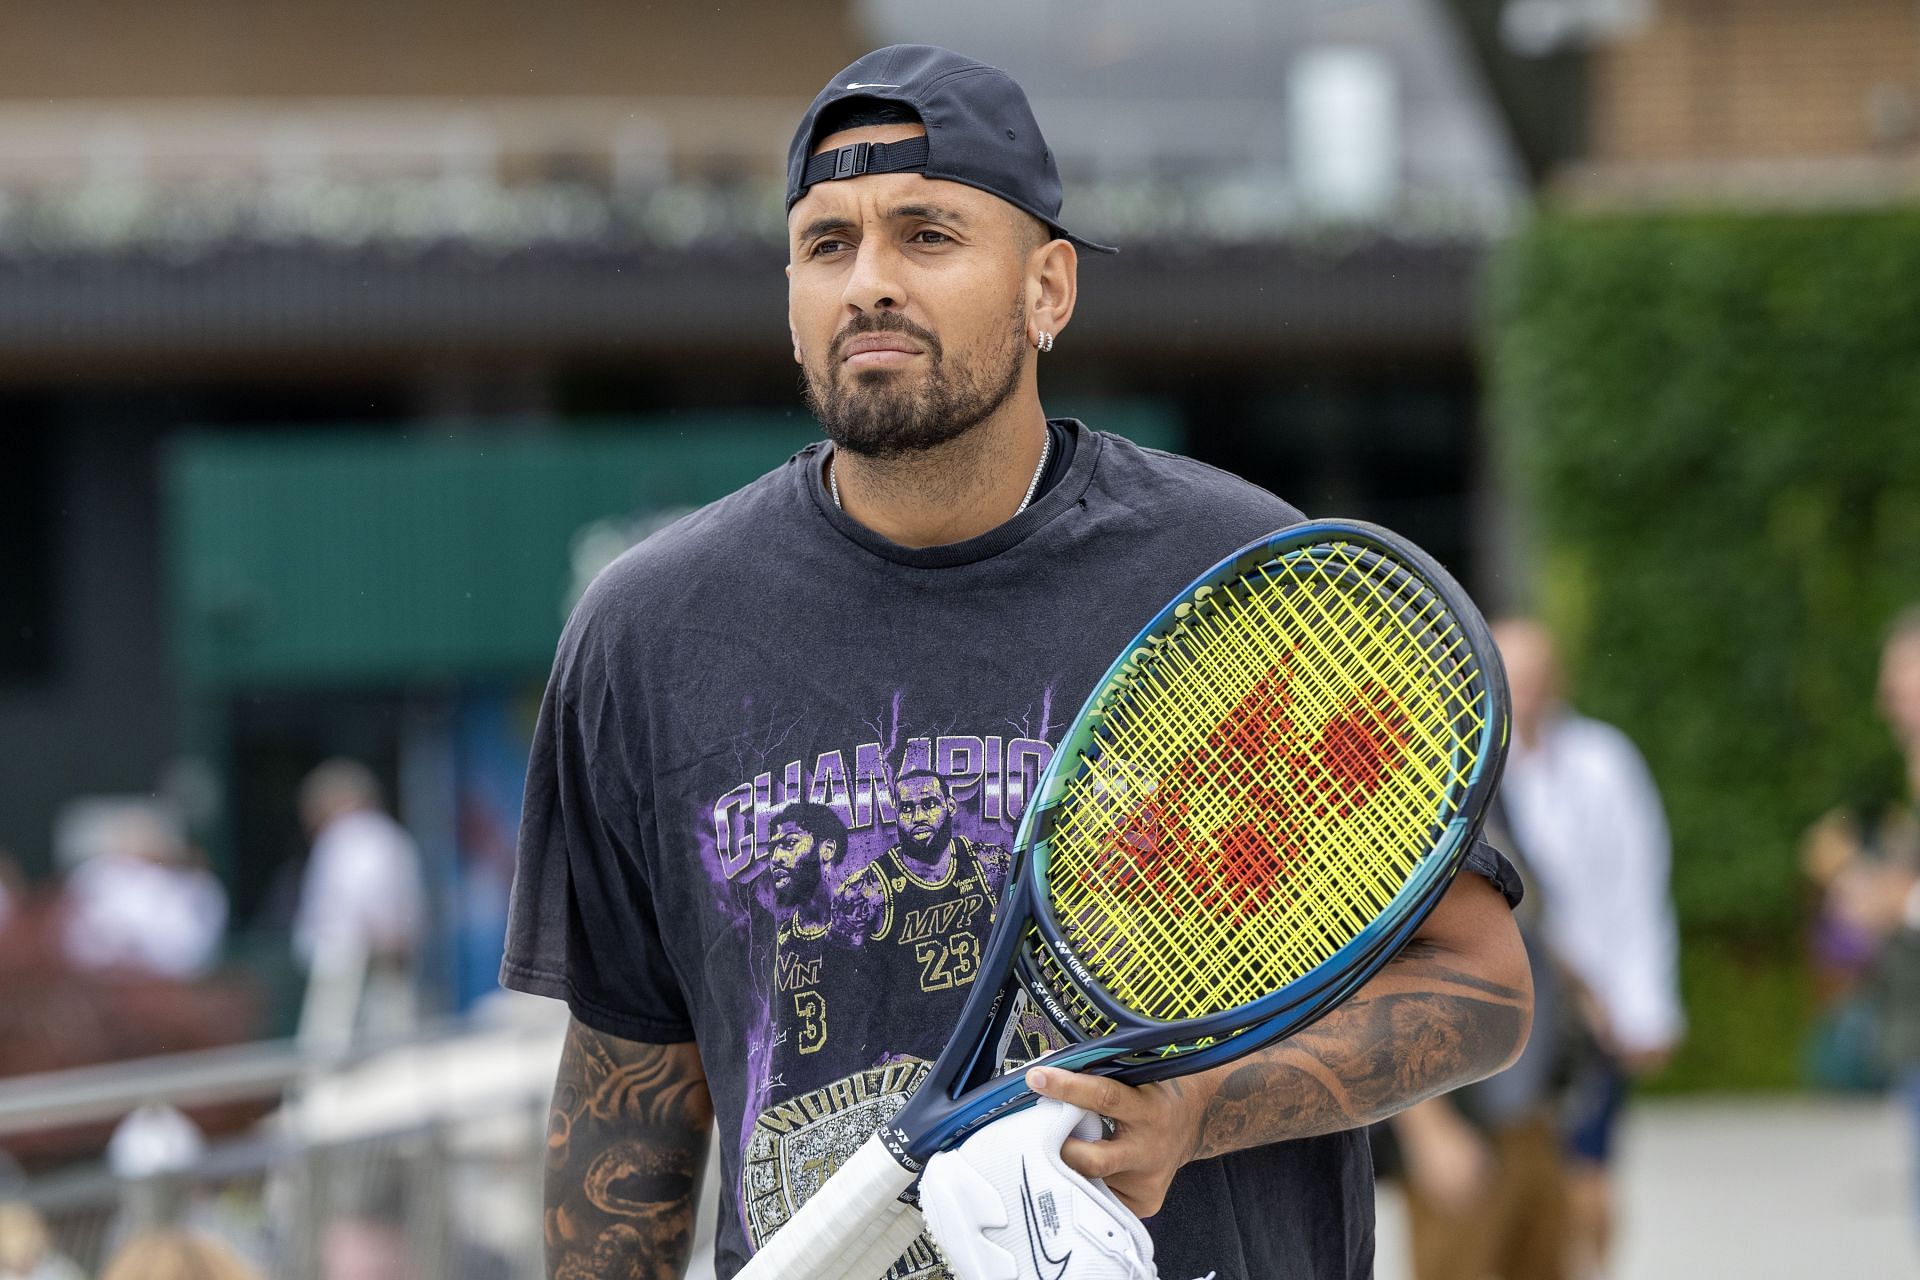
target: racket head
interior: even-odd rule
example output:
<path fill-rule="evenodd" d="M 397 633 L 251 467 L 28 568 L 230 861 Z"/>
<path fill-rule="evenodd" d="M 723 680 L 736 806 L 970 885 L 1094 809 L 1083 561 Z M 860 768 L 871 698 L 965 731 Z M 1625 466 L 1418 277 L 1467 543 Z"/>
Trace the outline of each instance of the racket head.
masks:
<path fill-rule="evenodd" d="M 1388 531 L 1356 522 L 1319 521 L 1285 530 L 1224 559 L 1157 615 L 1103 679 L 1056 754 L 1025 831 L 1034 922 L 1023 943 L 1026 973 L 1070 1010 L 1070 1030 L 1089 1038 L 1164 1027 L 1168 1043 L 1247 1027 L 1314 1000 L 1431 906 L 1470 846 L 1504 760 L 1508 705 L 1503 671 L 1484 622 L 1462 589 L 1430 557 Z"/>
<path fill-rule="evenodd" d="M 1320 1018 L 1388 961 L 1439 899 L 1472 844 L 1504 761 L 1508 709 L 1504 673 L 1484 622 L 1460 586 L 1426 554 L 1383 528 L 1325 519 L 1281 530 L 1221 560 L 1160 611 L 1109 668 L 1058 747 L 1021 822 L 1013 868 L 981 969 L 982 984 L 1014 976 L 1074 1043 L 1042 1061 L 1138 1082 L 1221 1064 Z M 976 989 L 960 1025 L 979 1033 L 971 1047 L 951 1046 L 914 1102 L 895 1117 L 896 1157 L 917 1161 L 1029 1096 L 1017 1076 L 995 1080 L 988 1050 L 1008 1016 L 1007 992 Z"/>

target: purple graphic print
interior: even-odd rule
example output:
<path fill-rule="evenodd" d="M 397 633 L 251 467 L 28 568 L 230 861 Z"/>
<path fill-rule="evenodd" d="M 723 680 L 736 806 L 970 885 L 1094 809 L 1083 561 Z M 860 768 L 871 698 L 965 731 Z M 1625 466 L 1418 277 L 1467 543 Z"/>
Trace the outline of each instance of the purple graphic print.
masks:
<path fill-rule="evenodd" d="M 1052 754 L 1052 688 L 1025 714 L 978 734 L 952 724 L 915 724 L 910 697 L 900 691 L 838 744 L 799 714 L 747 698 L 733 745 L 734 777 L 695 817 L 696 843 L 722 917 L 745 948 L 750 982 L 746 1028 L 747 1090 L 736 1140 L 744 1181 L 738 1210 L 749 1240 L 769 1235 L 826 1165 L 835 1165 L 904 1094 L 884 1103 L 870 1093 L 917 1077 L 893 1074 L 936 1053 L 977 971 L 980 942 L 1006 872 L 1014 833 Z M 903 994 L 927 1019 L 899 1044 L 877 1010 Z M 823 1137 L 856 1112 L 866 1115 L 861 1132 Z M 904 1259 L 899 1275 L 922 1275 Z"/>

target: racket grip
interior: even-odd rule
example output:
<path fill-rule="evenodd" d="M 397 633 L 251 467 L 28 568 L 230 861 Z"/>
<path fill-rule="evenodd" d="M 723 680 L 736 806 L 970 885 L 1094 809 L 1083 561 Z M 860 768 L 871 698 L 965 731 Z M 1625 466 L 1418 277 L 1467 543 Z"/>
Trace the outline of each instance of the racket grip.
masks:
<path fill-rule="evenodd" d="M 799 1209 L 736 1274 L 735 1280 L 878 1280 L 923 1229 L 920 1214 L 897 1198 L 912 1185 L 914 1175 L 900 1166 L 877 1135 L 869 1138 Z"/>
<path fill-rule="evenodd" d="M 881 1280 L 896 1261 L 909 1249 L 925 1230 L 925 1221 L 920 1211 L 899 1203 L 896 1212 L 889 1211 L 878 1227 L 867 1235 L 857 1253 L 842 1260 L 827 1275 L 834 1280 Z"/>

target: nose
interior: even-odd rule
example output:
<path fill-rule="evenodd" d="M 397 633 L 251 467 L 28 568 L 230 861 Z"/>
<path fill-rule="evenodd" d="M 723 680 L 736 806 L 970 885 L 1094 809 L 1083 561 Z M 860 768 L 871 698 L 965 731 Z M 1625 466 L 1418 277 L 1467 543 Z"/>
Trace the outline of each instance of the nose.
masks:
<path fill-rule="evenodd" d="M 907 300 L 900 270 L 901 258 L 885 236 L 864 236 L 856 252 L 855 262 L 847 277 L 843 300 L 851 313 L 904 308 Z"/>

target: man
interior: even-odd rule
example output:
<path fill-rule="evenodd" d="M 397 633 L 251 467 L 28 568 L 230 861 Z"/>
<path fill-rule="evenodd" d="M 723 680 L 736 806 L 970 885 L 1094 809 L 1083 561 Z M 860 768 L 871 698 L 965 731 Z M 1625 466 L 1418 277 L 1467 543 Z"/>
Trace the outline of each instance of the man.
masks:
<path fill-rule="evenodd" d="M 839 893 L 845 915 L 860 922 L 858 932 L 868 939 L 911 949 L 922 968 L 920 987 L 925 992 L 969 986 L 977 971 L 980 941 L 1010 863 L 1005 845 L 983 843 L 953 829 L 959 806 L 938 774 L 916 769 L 899 776 L 894 787 L 899 841 L 845 882 Z"/>
<path fill-rule="evenodd" d="M 847 847 L 847 828 L 827 806 L 796 801 L 779 812 L 770 822 L 768 853 L 769 871 L 777 907 L 784 914 L 785 926 L 801 934 L 826 934 L 831 924 L 831 895 L 826 892 L 825 868 Z"/>
<path fill-rule="evenodd" d="M 1510 829 L 1497 795 L 1485 821 L 1488 836 L 1505 850 L 1522 876 L 1527 895 L 1514 914 L 1527 946 L 1534 994 L 1534 1030 L 1521 1056 L 1509 1069 L 1449 1094 L 1428 1099 L 1395 1115 L 1390 1122 L 1405 1194 L 1413 1280 L 1570 1280 L 1567 1174 L 1559 1123 L 1568 1061 L 1569 1037 L 1561 1033 L 1568 991 L 1561 967 L 1541 934 L 1545 897 Z"/>
<path fill-rule="evenodd" d="M 344 757 L 320 763 L 302 781 L 297 798 L 301 821 L 313 843 L 301 885 L 293 931 L 295 952 L 317 982 L 343 982 L 349 990 L 365 977 L 350 1033 L 392 1034 L 409 1030 L 416 1016 L 412 963 L 425 926 L 425 885 L 419 850 L 408 831 L 384 811 L 382 789 L 369 768 Z"/>
<path fill-rule="evenodd" d="M 844 916 L 837 922 L 833 895 L 826 882 L 826 869 L 848 845 L 846 826 L 828 806 L 797 801 L 778 812 L 770 822 L 768 865 L 778 922 L 774 960 L 776 989 L 791 1008 L 795 1030 L 787 1043 L 792 1055 L 781 1055 L 782 1063 L 797 1059 L 794 1068 L 776 1071 L 785 1087 L 795 1087 L 828 1044 L 831 1024 L 828 993 L 841 988 L 832 963 L 846 942 Z M 834 1000 L 850 997 L 843 991 Z"/>
<path fill-rule="evenodd" d="M 826 1045 L 840 1074 L 827 1088 L 800 1092 L 773 1083 L 773 1054 L 797 1033 L 792 1014 L 764 986 L 763 957 L 777 942 L 765 856 L 769 811 L 799 798 L 828 805 L 846 821 L 855 864 L 882 855 L 886 779 L 937 774 L 957 829 L 982 844 L 1007 844 L 1068 715 L 1155 608 L 1226 552 L 1301 516 L 1275 497 L 1212 469 L 1044 416 L 1037 363 L 1073 319 L 1080 241 L 1060 224 L 1060 180 L 1022 92 L 1005 74 L 941 49 L 899 45 L 864 57 L 835 77 L 802 118 L 789 156 L 789 340 L 828 442 L 641 544 L 599 577 L 568 623 L 535 738 L 504 982 L 568 1000 L 573 1017 L 558 1076 L 548 1179 L 547 1258 L 555 1276 L 680 1276 L 710 1112 L 720 1116 L 719 1276 L 728 1277 L 925 1076 L 923 1046 L 942 1043 L 968 993 L 964 983 L 931 984 L 917 952 L 878 944 L 864 948 Z M 1237 1280 L 1370 1275 L 1373 1189 L 1360 1124 L 1501 1066 L 1521 1048 L 1531 1011 L 1525 957 L 1499 888 L 1511 870 L 1483 846 L 1404 954 L 1342 1010 L 1291 1042 L 1210 1074 L 1137 1090 L 1057 1071 L 1037 1073 L 1035 1087 L 1113 1118 L 1111 1141 L 1067 1144 L 1065 1157 L 1151 1217 L 1165 1272 Z M 752 621 L 825 606 L 858 623 L 797 638 Z M 614 1152 L 640 1152 L 659 1176 L 611 1183 L 594 1172 Z M 944 1275 L 936 1256 L 919 1245 L 892 1268 L 895 1280 Z M 757 602 L 748 615 L 713 607 L 727 594 Z M 930 653 L 928 636 L 971 638 Z"/>
<path fill-rule="evenodd" d="M 79 969 L 115 971 L 189 982 L 206 977 L 218 960 L 229 913 L 227 892 L 217 877 L 203 865 L 173 818 L 152 808 L 138 804 L 105 820 L 99 833 L 100 848 L 72 872 L 65 887 L 62 940 L 65 957 Z"/>
<path fill-rule="evenodd" d="M 1614 1218 L 1608 1170 L 1613 1136 L 1631 1079 L 1660 1069 L 1684 1031 L 1677 979 L 1677 935 L 1668 891 L 1669 843 L 1664 814 L 1647 766 L 1630 741 L 1615 728 L 1576 714 L 1561 701 L 1558 663 L 1549 633 L 1535 621 L 1502 620 L 1492 631 L 1507 667 L 1513 711 L 1513 731 L 1501 794 L 1517 839 L 1544 891 L 1546 940 L 1578 985 L 1579 1005 L 1598 1051 L 1577 1074 L 1572 1087 L 1568 1182 L 1573 1275 L 1583 1277 L 1604 1272 Z"/>
<path fill-rule="evenodd" d="M 1830 864 L 1823 913 L 1831 924 L 1854 930 L 1864 943 L 1872 1003 L 1878 1016 L 1878 1047 L 1908 1116 L 1910 1140 L 1920 1146 L 1920 605 L 1902 612 L 1894 621 L 1882 649 L 1878 687 L 1880 711 L 1903 758 L 1906 794 L 1900 803 L 1831 812 L 1808 835 L 1809 846 L 1826 846 L 1817 856 Z M 1915 1179 L 1910 1204 L 1920 1211 L 1920 1179 Z"/>

